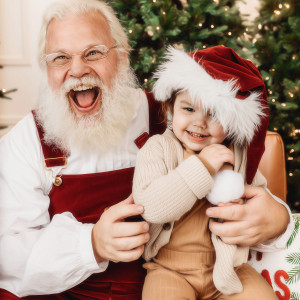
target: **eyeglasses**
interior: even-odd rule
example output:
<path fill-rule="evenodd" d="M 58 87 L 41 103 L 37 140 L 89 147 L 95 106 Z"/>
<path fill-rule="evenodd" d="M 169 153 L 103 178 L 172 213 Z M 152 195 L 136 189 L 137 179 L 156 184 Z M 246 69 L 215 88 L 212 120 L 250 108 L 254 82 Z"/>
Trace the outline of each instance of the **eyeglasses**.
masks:
<path fill-rule="evenodd" d="M 117 48 L 119 46 L 115 45 L 109 48 L 107 46 L 103 45 L 97 45 L 99 46 L 95 46 L 84 49 L 80 54 L 71 54 L 64 52 L 60 52 L 47 54 L 43 56 L 43 59 L 49 67 L 62 67 L 70 64 L 74 55 L 80 55 L 83 61 L 87 63 L 92 62 L 94 62 L 107 57 L 111 49 Z"/>

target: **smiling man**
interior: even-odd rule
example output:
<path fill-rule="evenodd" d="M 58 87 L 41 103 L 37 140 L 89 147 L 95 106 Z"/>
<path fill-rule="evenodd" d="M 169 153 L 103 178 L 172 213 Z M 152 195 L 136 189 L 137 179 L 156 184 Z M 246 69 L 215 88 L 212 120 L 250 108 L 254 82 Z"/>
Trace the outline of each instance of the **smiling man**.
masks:
<path fill-rule="evenodd" d="M 129 55 L 130 49 L 126 35 L 113 10 L 103 2 L 95 0 L 63 0 L 50 6 L 45 14 L 40 35 L 39 58 L 43 72 L 40 99 L 34 112 L 27 115 L 5 136 L 0 140 L 0 299 L 11 300 L 26 296 L 30 299 L 106 299 L 139 300 L 145 275 L 140 257 L 144 250 L 144 245 L 149 239 L 149 224 L 132 217 L 143 213 L 144 207 L 133 203 L 131 192 L 132 180 L 137 152 L 150 135 L 164 131 L 164 126 L 157 116 L 157 104 L 149 93 L 145 93 L 137 87 L 136 80 L 129 65 Z M 216 234 L 234 243 L 257 243 L 277 236 L 286 229 L 289 219 L 287 210 L 270 196 L 258 190 L 251 190 L 251 205 L 246 204 L 233 213 L 227 208 L 209 212 L 210 216 L 233 220 L 222 227 L 215 223 Z M 263 212 L 269 211 L 267 217 Z"/>
<path fill-rule="evenodd" d="M 31 295 L 54 295 L 50 296 L 38 296 L 38 299 L 83 299 L 87 296 L 93 299 L 140 299 L 141 289 L 145 275 L 139 259 L 149 238 L 148 223 L 129 218 L 143 213 L 143 207 L 132 202 L 131 187 L 136 155 L 146 136 L 160 129 L 154 122 L 149 122 L 149 105 L 146 94 L 137 87 L 135 76 L 129 66 L 129 46 L 127 37 L 112 9 L 105 3 L 94 0 L 70 0 L 54 3 L 46 12 L 40 35 L 40 62 L 44 76 L 37 108 L 17 124 L 1 141 L 1 171 L 0 178 L 1 200 L 0 209 L 1 213 L 0 294 L 0 299 L 11 299 Z M 151 100 L 151 107 L 155 108 L 155 103 Z"/>

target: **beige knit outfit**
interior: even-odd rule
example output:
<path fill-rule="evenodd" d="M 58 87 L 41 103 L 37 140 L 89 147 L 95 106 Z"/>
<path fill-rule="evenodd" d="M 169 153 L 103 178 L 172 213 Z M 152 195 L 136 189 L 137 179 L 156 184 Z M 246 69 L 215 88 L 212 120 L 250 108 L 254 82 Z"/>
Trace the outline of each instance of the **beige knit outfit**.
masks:
<path fill-rule="evenodd" d="M 150 239 L 145 248 L 144 257 L 147 261 L 154 260 L 144 265 L 148 272 L 145 282 L 143 294 L 143 299 L 163 300 L 172 299 L 261 299 L 253 294 L 260 292 L 263 299 L 276 299 L 276 295 L 261 276 L 246 263 L 235 269 L 244 287 L 243 293 L 227 296 L 223 295 L 214 287 L 212 276 L 215 259 L 215 250 L 212 244 L 208 227 L 209 219 L 204 212 L 210 205 L 207 200 L 203 199 L 213 186 L 213 179 L 201 161 L 195 155 L 183 160 L 183 148 L 171 131 L 167 129 L 163 135 L 157 135 L 151 138 L 138 153 L 133 186 L 133 196 L 136 203 L 141 203 L 145 208 L 144 219 L 150 222 Z M 245 176 L 245 157 L 246 151 L 235 147 L 235 170 Z M 258 171 L 252 184 L 256 185 L 265 186 L 266 182 L 263 176 Z M 253 298 L 246 298 L 251 294 Z"/>

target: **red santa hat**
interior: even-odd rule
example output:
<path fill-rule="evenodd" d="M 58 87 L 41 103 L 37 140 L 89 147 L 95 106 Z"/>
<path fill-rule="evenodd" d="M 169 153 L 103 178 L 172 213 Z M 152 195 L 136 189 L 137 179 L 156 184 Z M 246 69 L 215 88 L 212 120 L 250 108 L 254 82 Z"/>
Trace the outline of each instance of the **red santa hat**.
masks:
<path fill-rule="evenodd" d="M 268 125 L 268 106 L 267 95 L 264 83 L 259 72 L 253 63 L 240 57 L 230 48 L 222 46 L 217 46 L 202 50 L 187 53 L 169 46 L 166 56 L 166 60 L 158 69 L 154 76 L 157 80 L 154 85 L 153 92 L 157 101 L 165 101 L 169 99 L 174 91 L 188 91 L 193 101 L 202 105 L 205 110 L 209 110 L 220 123 L 229 138 L 236 144 L 243 145 L 247 145 L 247 155 L 246 178 L 248 183 L 251 183 L 258 167 L 259 162 L 264 151 L 264 145 L 265 137 Z"/>

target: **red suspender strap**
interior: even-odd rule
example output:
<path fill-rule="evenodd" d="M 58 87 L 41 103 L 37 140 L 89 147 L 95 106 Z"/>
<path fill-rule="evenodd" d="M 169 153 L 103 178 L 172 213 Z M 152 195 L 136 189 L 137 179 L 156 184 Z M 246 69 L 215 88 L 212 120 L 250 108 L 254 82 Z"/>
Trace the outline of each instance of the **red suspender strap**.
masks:
<path fill-rule="evenodd" d="M 34 119 L 38 132 L 43 152 L 45 160 L 45 163 L 47 167 L 65 166 L 66 164 L 66 152 L 56 147 L 53 147 L 53 145 L 46 144 L 44 141 L 44 131 L 41 125 L 38 121 L 36 116 L 36 112 L 33 110 L 32 112 Z"/>
<path fill-rule="evenodd" d="M 151 136 L 157 134 L 161 134 L 165 131 L 166 127 L 161 109 L 161 102 L 156 101 L 154 98 L 152 93 L 144 91 L 147 97 L 149 110 L 149 135 L 146 131 L 134 141 L 137 146 L 140 150 L 149 138 L 149 136 Z"/>

